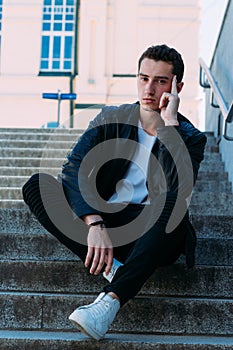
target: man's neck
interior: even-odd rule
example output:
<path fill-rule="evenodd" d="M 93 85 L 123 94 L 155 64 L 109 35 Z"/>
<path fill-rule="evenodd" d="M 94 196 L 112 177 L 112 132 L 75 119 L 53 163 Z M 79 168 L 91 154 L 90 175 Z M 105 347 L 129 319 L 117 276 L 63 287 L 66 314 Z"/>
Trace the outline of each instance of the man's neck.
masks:
<path fill-rule="evenodd" d="M 141 120 L 142 127 L 148 134 L 156 136 L 157 134 L 157 128 L 160 127 L 164 126 L 164 123 L 158 111 L 147 111 L 141 108 L 140 109 L 140 122 Z"/>

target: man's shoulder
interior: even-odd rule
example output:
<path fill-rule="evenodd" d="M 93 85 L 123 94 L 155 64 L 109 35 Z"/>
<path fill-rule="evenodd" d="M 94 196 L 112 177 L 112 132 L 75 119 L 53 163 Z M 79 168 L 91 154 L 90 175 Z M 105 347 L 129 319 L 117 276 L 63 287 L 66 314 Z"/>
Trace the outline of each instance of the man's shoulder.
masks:
<path fill-rule="evenodd" d="M 193 127 L 194 127 L 193 123 L 186 117 L 179 112 L 178 113 L 178 118 L 177 118 L 180 124 L 181 122 L 183 125 L 187 125 L 185 124 L 186 122 L 188 126 L 189 125 Z"/>
<path fill-rule="evenodd" d="M 122 112 L 123 113 L 126 114 L 131 113 L 138 110 L 139 109 L 139 105 L 136 103 L 129 103 L 127 104 L 122 104 L 118 106 L 104 106 L 102 110 L 102 113 L 108 115 L 115 114 L 120 116 Z"/>
<path fill-rule="evenodd" d="M 180 126 L 180 128 L 188 131 L 189 130 L 191 132 L 196 132 L 203 133 L 196 127 L 195 127 L 193 123 L 186 117 L 180 113 L 178 113 L 178 119 Z"/>
<path fill-rule="evenodd" d="M 193 124 L 189 119 L 182 115 L 183 114 L 178 113 L 178 119 L 180 126 L 180 131 L 182 135 L 184 138 L 193 137 L 197 137 L 202 139 L 205 140 L 206 138 L 205 134 L 196 127 Z"/>
<path fill-rule="evenodd" d="M 119 124 L 119 123 L 136 125 L 137 121 L 139 117 L 139 112 L 140 108 L 138 104 L 136 103 L 132 103 L 128 104 L 122 104 L 118 106 L 104 106 L 101 111 L 91 123 L 92 126 L 98 126 L 102 125 L 104 126 L 107 124 L 115 124 L 115 123 Z"/>

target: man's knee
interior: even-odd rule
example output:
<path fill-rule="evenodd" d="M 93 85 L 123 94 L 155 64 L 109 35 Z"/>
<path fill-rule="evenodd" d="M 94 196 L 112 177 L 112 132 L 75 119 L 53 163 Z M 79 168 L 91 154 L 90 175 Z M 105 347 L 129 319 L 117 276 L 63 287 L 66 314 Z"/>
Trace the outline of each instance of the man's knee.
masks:
<path fill-rule="evenodd" d="M 49 188 L 51 186 L 52 182 L 57 181 L 52 175 L 44 173 L 34 173 L 23 186 L 22 188 L 22 192 L 23 198 L 26 204 L 30 205 L 30 199 L 32 195 L 35 196 L 40 196 L 40 188 L 45 185 L 45 186 Z"/>

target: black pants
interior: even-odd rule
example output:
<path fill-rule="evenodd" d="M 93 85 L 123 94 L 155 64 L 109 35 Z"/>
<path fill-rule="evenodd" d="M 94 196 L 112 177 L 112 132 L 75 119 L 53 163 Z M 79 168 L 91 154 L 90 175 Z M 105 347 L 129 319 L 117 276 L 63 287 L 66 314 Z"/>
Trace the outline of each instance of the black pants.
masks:
<path fill-rule="evenodd" d="M 185 243 L 188 219 L 187 214 L 177 225 L 171 233 L 166 233 L 166 227 L 174 207 L 176 200 L 176 195 L 172 193 L 167 193 L 162 209 L 158 210 L 160 202 L 160 198 L 158 197 L 155 204 L 148 206 L 146 213 L 139 221 L 136 226 L 131 225 L 131 230 L 122 232 L 122 237 L 119 236 L 120 242 L 125 238 L 125 244 L 121 245 L 113 244 L 114 248 L 114 257 L 118 260 L 124 263 L 117 271 L 111 283 L 104 287 L 104 292 L 113 292 L 117 294 L 121 301 L 121 305 L 125 304 L 128 300 L 134 297 L 139 291 L 148 278 L 152 275 L 156 268 L 174 263 L 179 257 L 183 251 Z M 76 218 L 69 206 L 65 198 L 62 186 L 58 181 L 48 174 L 34 174 L 23 187 L 23 194 L 24 200 L 43 227 L 52 234 L 63 244 L 78 256 L 84 263 L 87 252 L 86 238 L 89 230 L 81 220 Z M 141 215 L 145 208 L 143 205 L 132 204 L 125 207 L 123 210 L 111 213 L 101 213 L 102 217 L 106 221 L 110 231 L 112 227 L 120 227 L 133 222 Z M 140 226 L 147 229 L 141 234 L 134 234 Z M 116 238 L 110 235 L 113 243 Z M 133 237 L 127 238 L 127 232 Z M 53 221 L 53 215 L 57 217 Z M 156 210 L 160 213 L 157 216 Z M 81 239 L 75 238 L 79 236 Z"/>

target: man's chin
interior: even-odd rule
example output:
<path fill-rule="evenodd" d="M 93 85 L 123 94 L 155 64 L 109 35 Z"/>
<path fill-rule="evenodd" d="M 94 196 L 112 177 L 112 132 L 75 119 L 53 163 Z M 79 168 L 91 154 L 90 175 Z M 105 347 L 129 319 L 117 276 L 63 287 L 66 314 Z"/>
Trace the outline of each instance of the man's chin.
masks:
<path fill-rule="evenodd" d="M 160 113 L 160 109 L 156 106 L 153 106 L 141 104 L 142 109 L 149 112 L 155 112 Z"/>

